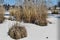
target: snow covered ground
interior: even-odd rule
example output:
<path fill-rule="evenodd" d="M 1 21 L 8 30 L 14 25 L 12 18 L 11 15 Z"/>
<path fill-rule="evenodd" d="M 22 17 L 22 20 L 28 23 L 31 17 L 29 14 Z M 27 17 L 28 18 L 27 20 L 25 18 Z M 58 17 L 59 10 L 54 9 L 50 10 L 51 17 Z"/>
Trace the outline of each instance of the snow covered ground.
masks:
<path fill-rule="evenodd" d="M 21 22 L 20 24 L 26 27 L 28 36 L 25 38 L 19 40 L 58 40 L 58 24 L 57 20 L 60 20 L 54 17 L 50 17 L 47 19 L 53 23 L 51 24 L 48 23 L 48 26 L 39 26 L 34 24 L 26 23 Z M 8 33 L 9 28 L 13 25 L 14 25 L 15 22 L 14 21 L 6 20 L 1 24 L 0 25 L 0 40 L 15 40 L 11 38 L 10 38 L 7 33 Z M 48 37 L 48 38 L 47 39 L 47 37 Z"/>

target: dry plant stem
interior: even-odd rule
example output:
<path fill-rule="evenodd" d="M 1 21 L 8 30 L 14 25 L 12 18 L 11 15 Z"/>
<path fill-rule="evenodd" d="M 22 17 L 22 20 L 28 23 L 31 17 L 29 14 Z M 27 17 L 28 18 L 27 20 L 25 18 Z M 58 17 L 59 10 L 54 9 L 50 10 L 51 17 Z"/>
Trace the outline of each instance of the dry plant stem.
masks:
<path fill-rule="evenodd" d="M 15 8 L 10 8 L 9 11 L 11 16 L 15 17 L 15 20 L 19 21 L 23 20 L 21 18 L 22 13 L 21 15 L 22 11 L 21 13 L 21 8 L 19 7 L 13 7 Z"/>
<path fill-rule="evenodd" d="M 0 6 L 0 22 L 1 24 L 4 20 L 4 16 L 5 8 L 2 6 Z"/>

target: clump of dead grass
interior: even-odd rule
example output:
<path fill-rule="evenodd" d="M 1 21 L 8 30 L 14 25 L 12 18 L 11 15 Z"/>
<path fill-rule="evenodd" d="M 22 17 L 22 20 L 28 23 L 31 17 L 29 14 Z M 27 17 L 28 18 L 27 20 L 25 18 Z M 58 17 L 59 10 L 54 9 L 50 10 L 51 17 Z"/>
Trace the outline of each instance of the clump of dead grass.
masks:
<path fill-rule="evenodd" d="M 0 23 L 2 23 L 3 22 L 5 18 L 4 19 L 5 8 L 2 6 L 0 6 Z"/>
<path fill-rule="evenodd" d="M 15 8 L 11 8 L 9 9 L 10 15 L 11 17 L 12 15 L 15 19 L 15 20 L 19 21 L 23 20 L 21 18 L 22 14 L 20 10 L 21 10 L 20 7 L 13 7 Z"/>

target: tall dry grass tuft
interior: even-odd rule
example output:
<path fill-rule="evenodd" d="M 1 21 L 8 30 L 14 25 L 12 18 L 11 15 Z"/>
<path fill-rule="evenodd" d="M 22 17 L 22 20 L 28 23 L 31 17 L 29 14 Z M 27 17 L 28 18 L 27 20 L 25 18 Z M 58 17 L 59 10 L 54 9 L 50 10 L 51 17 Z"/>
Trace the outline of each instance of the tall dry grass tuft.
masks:
<path fill-rule="evenodd" d="M 46 21 L 47 15 L 47 8 L 43 5 L 38 6 L 38 7 L 32 4 L 31 6 L 26 5 L 24 6 L 22 7 L 24 8 L 20 8 L 18 5 L 18 7 L 10 8 L 9 13 L 10 11 L 10 15 L 15 17 L 17 21 L 22 21 L 22 20 L 27 23 L 32 23 L 37 24 L 42 26 L 47 25 L 47 19 Z"/>
<path fill-rule="evenodd" d="M 21 8 L 20 7 L 16 7 L 12 8 L 12 6 L 9 10 L 10 14 L 10 16 L 13 16 L 16 20 L 17 21 L 21 21 L 22 20 L 21 17 L 22 19 L 22 15 Z"/>
<path fill-rule="evenodd" d="M 2 23 L 3 22 L 5 18 L 4 19 L 5 8 L 2 6 L 0 6 L 0 23 Z"/>
<path fill-rule="evenodd" d="M 37 19 L 38 15 L 36 8 L 34 6 L 30 8 L 31 18 L 30 22 L 31 20 L 31 23 L 35 23 L 36 19 Z"/>
<path fill-rule="evenodd" d="M 30 11 L 29 7 L 25 6 L 24 8 L 23 6 L 23 21 L 29 23 L 30 23 L 30 19 L 31 15 L 30 16 Z"/>
<path fill-rule="evenodd" d="M 37 24 L 43 26 L 47 25 L 47 19 L 46 21 L 47 15 L 47 9 L 44 5 L 38 6 L 38 7 L 34 5 L 28 6 L 25 5 L 23 9 L 23 21 L 28 23 L 32 23 Z"/>
<path fill-rule="evenodd" d="M 39 16 L 37 22 L 36 20 L 36 24 L 40 25 L 41 26 L 46 26 L 47 24 L 47 8 L 43 5 L 42 5 L 38 7 L 38 13 L 39 11 L 38 16 Z"/>

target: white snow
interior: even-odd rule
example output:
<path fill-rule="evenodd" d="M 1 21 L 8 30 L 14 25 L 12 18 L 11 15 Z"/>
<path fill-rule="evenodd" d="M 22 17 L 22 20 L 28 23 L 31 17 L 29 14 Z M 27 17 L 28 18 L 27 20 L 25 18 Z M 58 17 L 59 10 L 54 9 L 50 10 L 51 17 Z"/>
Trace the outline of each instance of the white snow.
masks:
<path fill-rule="evenodd" d="M 29 35 L 25 38 L 19 40 L 58 40 L 58 28 L 57 23 L 58 25 L 57 21 L 58 19 L 53 17 L 49 17 L 51 18 L 46 19 L 52 22 L 52 24 L 49 24 L 48 22 L 48 26 L 39 26 L 34 24 L 26 23 L 21 22 L 20 24 L 25 27 L 26 27 L 27 33 Z M 14 25 L 15 21 L 6 20 L 1 24 L 0 25 L 0 40 L 15 40 L 11 38 L 8 36 L 8 31 L 11 26 Z M 49 39 L 46 38 L 47 36 L 48 38 Z"/>

